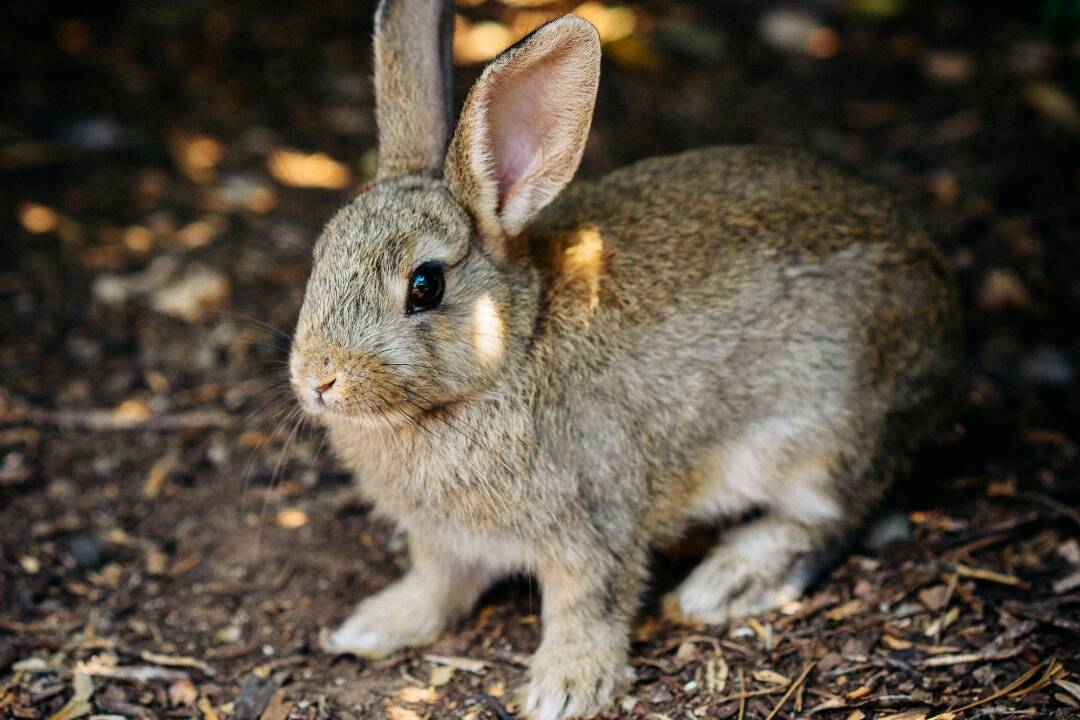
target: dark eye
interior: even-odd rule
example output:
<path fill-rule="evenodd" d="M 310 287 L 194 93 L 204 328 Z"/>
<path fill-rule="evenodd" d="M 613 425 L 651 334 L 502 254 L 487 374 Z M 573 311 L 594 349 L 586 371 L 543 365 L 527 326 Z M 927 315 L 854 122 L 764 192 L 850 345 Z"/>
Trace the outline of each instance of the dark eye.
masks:
<path fill-rule="evenodd" d="M 444 290 L 444 283 L 443 268 L 440 262 L 429 262 L 421 265 L 414 271 L 410 279 L 406 309 L 407 314 L 429 310 L 436 307 L 440 304 Z"/>

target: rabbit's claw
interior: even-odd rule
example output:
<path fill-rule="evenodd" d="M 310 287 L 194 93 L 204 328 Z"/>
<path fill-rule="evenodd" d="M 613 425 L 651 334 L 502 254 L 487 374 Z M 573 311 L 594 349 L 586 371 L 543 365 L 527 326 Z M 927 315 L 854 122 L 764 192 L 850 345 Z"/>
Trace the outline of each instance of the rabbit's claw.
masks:
<path fill-rule="evenodd" d="M 622 656 L 610 657 L 605 648 L 584 646 L 578 647 L 559 646 L 538 651 L 531 661 L 528 684 L 524 689 L 522 703 L 526 717 L 532 720 L 563 720 L 567 718 L 589 717 L 609 707 L 633 675 Z"/>

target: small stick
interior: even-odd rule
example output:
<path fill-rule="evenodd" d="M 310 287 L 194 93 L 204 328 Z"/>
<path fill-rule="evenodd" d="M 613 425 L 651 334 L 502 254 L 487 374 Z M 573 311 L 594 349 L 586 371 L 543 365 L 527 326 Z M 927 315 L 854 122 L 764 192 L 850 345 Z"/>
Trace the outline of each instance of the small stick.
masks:
<path fill-rule="evenodd" d="M 765 719 L 766 720 L 771 720 L 775 717 L 797 688 L 802 684 L 816 664 L 816 661 L 810 661 L 805 667 L 796 680 L 788 686 L 787 690 Z"/>
<path fill-rule="evenodd" d="M 51 410 L 37 407 L 18 400 L 5 390 L 0 389 L 0 424 L 25 424 L 50 426 L 63 430 L 82 430 L 96 432 L 147 431 L 169 432 L 208 429 L 223 429 L 232 427 L 235 423 L 234 418 L 219 410 L 199 410 L 144 417 L 127 416 L 108 409 L 63 409 Z"/>
<path fill-rule="evenodd" d="M 975 701 L 956 709 L 933 716 L 927 720 L 938 720 L 942 718 L 950 717 L 955 714 L 999 699 L 1006 696 L 1021 695 L 1036 689 L 1040 689 L 1054 679 L 1061 676 L 1061 670 L 1058 665 L 1056 658 L 1052 658 L 1048 663 L 1043 663 L 1031 668 L 1005 687 L 984 698 Z M 1046 670 L 1042 678 L 1030 687 L 1024 688 L 1022 692 L 1018 690 L 1040 670 L 1045 664 Z"/>
<path fill-rule="evenodd" d="M 742 699 L 774 695 L 782 691 L 787 686 L 777 686 L 769 688 L 747 692 L 742 691 L 718 698 L 715 702 L 722 703 L 737 699 Z"/>
<path fill-rule="evenodd" d="M 740 700 L 739 705 L 738 720 L 744 720 L 746 704 L 745 683 L 744 668 L 740 665 L 739 670 L 739 680 Z"/>

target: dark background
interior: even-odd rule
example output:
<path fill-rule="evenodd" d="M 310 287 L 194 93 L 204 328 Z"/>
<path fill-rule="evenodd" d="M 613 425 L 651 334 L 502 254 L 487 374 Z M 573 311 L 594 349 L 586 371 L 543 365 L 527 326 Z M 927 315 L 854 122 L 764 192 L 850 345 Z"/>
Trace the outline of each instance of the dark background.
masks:
<path fill-rule="evenodd" d="M 308 268 L 310 244 L 334 209 L 365 185 L 376 158 L 369 68 L 372 2 L 7 3 L 0 17 L 0 717 L 46 718 L 70 700 L 77 671 L 98 672 L 92 712 L 193 718 L 232 710 L 238 718 L 425 716 L 496 717 L 507 708 L 538 635 L 536 592 L 526 581 L 500 587 L 466 626 L 440 642 L 434 652 L 486 661 L 484 675 L 461 670 L 426 694 L 400 692 L 429 684 L 433 665 L 417 650 L 376 663 L 329 659 L 312 650 L 319 627 L 342 619 L 353 602 L 401 572 L 401 539 L 356 504 L 315 429 L 298 427 L 281 366 Z M 1080 180 L 1080 2 L 879 0 L 628 2 L 588 4 L 581 12 L 610 22 L 597 111 L 581 174 L 590 178 L 642 157 L 715 143 L 758 142 L 806 147 L 884 183 L 922 215 L 954 269 L 965 300 L 972 372 L 955 425 L 923 456 L 908 493 L 910 540 L 851 558 L 791 615 L 774 613 L 732 630 L 674 628 L 645 610 L 635 648 L 638 679 L 625 715 L 737 716 L 738 671 L 752 690 L 773 688 L 766 670 L 792 678 L 812 659 L 802 707 L 840 703 L 824 717 L 939 712 L 983 698 L 1038 666 L 1017 697 L 994 700 L 962 715 L 1022 710 L 1036 717 L 1073 717 L 1080 698 L 1065 685 L 1028 686 L 1058 675 L 1053 656 L 1077 673 L 1080 564 L 1077 463 Z M 578 3 L 461 2 L 456 95 L 460 104 L 489 43 L 509 42 L 545 18 Z M 162 668 L 193 657 L 217 672 L 184 665 L 141 681 L 101 678 L 100 668 Z M 690 541 L 659 560 L 664 579 L 699 551 Z M 745 717 L 766 717 L 779 694 L 749 698 Z"/>

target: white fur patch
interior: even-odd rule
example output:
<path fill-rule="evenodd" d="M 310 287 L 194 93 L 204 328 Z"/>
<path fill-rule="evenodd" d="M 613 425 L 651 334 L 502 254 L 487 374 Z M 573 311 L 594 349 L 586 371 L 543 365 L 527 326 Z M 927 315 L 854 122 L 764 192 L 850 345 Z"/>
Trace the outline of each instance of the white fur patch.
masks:
<path fill-rule="evenodd" d="M 698 521 L 738 515 L 757 507 L 775 510 L 791 518 L 809 523 L 818 523 L 838 519 L 841 513 L 832 495 L 832 480 L 828 463 L 832 448 L 814 433 L 808 432 L 807 424 L 788 418 L 772 418 L 756 425 L 734 442 L 711 448 L 704 453 L 697 469 L 703 476 L 702 489 L 691 511 L 691 516 Z"/>

